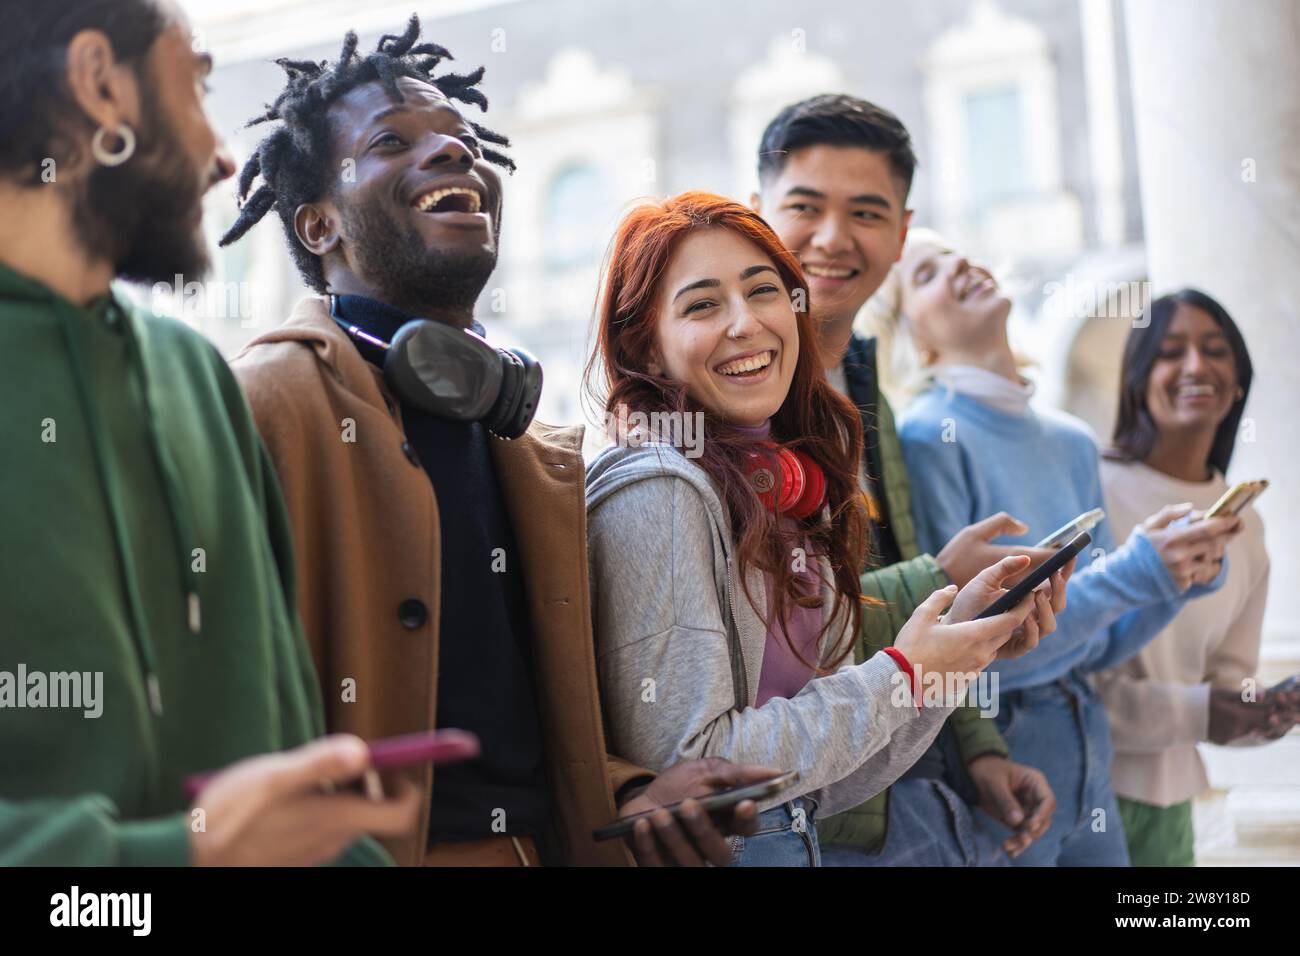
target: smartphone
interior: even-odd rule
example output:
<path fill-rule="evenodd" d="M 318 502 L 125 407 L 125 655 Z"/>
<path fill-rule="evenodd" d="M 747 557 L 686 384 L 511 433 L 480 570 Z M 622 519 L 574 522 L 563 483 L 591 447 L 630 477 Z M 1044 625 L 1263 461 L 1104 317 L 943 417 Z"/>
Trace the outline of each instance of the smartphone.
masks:
<path fill-rule="evenodd" d="M 1294 690 L 1300 685 L 1300 676 L 1293 675 L 1266 689 L 1268 694 Z"/>
<path fill-rule="evenodd" d="M 1240 482 L 1234 485 L 1205 513 L 1204 517 L 1209 518 L 1227 515 L 1236 515 L 1261 494 L 1269 485 L 1268 480 L 1257 480 Z"/>
<path fill-rule="evenodd" d="M 775 795 L 795 784 L 800 778 L 799 771 L 790 771 L 757 783 L 728 789 L 702 797 L 695 798 L 706 812 L 718 822 L 724 821 L 737 804 L 745 800 L 761 800 Z M 606 825 L 593 831 L 593 838 L 598 841 L 630 836 L 637 821 L 659 811 L 657 809 L 630 816 Z M 679 821 L 681 804 L 677 803 L 661 808 L 669 810 Z"/>
<path fill-rule="evenodd" d="M 1010 610 L 1018 605 L 1035 588 L 1081 552 L 1092 540 L 1088 532 L 1080 532 L 1065 545 L 1019 583 L 1002 595 L 977 616 L 976 620 L 992 617 Z"/>
<path fill-rule="evenodd" d="M 1072 539 L 1079 532 L 1090 531 L 1105 518 L 1105 513 L 1103 509 L 1098 508 L 1086 512 L 1037 543 L 1034 547 L 1041 548 L 1060 548 Z"/>
<path fill-rule="evenodd" d="M 479 755 L 480 745 L 477 736 L 470 732 L 456 729 L 444 729 L 385 738 L 369 743 L 370 763 L 363 778 L 366 793 L 373 798 L 381 798 L 377 771 L 429 763 L 435 766 L 455 763 L 475 758 Z M 217 770 L 186 776 L 183 785 L 187 799 L 193 800 L 212 778 L 217 775 Z"/>
<path fill-rule="evenodd" d="M 411 734 L 380 739 L 369 744 L 371 768 L 377 770 L 393 769 L 427 763 L 437 766 L 469 760 L 479 756 L 480 746 L 477 736 L 470 732 L 457 729 L 446 729 Z"/>

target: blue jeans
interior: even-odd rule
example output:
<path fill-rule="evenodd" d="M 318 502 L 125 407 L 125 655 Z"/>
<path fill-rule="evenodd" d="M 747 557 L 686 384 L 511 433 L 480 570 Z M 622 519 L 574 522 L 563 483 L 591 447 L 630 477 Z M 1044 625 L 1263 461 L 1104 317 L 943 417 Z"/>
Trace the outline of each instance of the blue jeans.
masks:
<path fill-rule="evenodd" d="M 818 867 L 822 863 L 813 819 L 814 803 L 803 797 L 759 813 L 757 830 L 752 836 L 731 838 L 733 849 L 732 867 Z"/>
<path fill-rule="evenodd" d="M 952 788 L 939 779 L 907 778 L 895 783 L 889 790 L 886 840 L 879 853 L 868 853 L 857 847 L 842 845 L 827 845 L 821 848 L 822 865 L 828 867 L 933 866 L 953 867 L 1007 866 L 1011 863 L 999 843 L 973 814 L 972 809 Z"/>
<path fill-rule="evenodd" d="M 1110 769 L 1113 753 L 1104 705 L 1081 676 L 1072 673 L 1051 684 L 1002 694 L 996 722 L 1014 760 L 1034 767 L 1045 773 L 1058 801 L 1050 829 L 1013 862 L 1019 866 L 1129 866 L 1129 860 L 1120 812 L 1111 784 Z M 1010 831 L 979 810 L 983 822 L 1000 842 Z"/>

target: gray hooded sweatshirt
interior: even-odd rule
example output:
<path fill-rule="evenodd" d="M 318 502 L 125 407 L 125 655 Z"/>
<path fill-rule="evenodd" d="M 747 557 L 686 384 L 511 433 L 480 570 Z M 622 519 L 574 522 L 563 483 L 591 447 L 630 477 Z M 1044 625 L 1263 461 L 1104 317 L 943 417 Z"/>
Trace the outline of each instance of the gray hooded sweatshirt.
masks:
<path fill-rule="evenodd" d="M 739 581 L 734 541 L 726 508 L 708 474 L 670 445 L 654 444 L 637 448 L 609 447 L 587 466 L 588 545 L 592 612 L 601 692 L 611 752 L 646 768 L 661 770 L 680 760 L 714 756 L 801 773 L 797 787 L 759 805 L 762 810 L 801 795 L 815 800 L 819 817 L 853 807 L 888 787 L 926 751 L 952 709 L 915 706 L 906 677 L 885 653 L 810 681 L 794 698 L 775 698 L 755 707 L 767 632 L 760 610 L 767 607 L 764 573 L 751 567 L 746 576 L 751 603 Z M 828 630 L 821 652 L 839 641 L 848 620 Z M 824 614 L 831 614 L 835 602 L 825 589 Z"/>

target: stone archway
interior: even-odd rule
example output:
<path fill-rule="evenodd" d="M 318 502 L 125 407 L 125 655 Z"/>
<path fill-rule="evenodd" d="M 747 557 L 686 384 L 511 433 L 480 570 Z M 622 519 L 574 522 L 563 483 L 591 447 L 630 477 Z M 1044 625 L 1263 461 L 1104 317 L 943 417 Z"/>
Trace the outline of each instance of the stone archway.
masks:
<path fill-rule="evenodd" d="M 1117 411 L 1123 349 L 1129 332 L 1142 310 L 1118 297 L 1110 297 L 1089 315 L 1081 319 L 1068 346 L 1065 362 L 1061 407 L 1086 422 L 1093 430 L 1100 446 L 1104 448 L 1109 443 Z"/>

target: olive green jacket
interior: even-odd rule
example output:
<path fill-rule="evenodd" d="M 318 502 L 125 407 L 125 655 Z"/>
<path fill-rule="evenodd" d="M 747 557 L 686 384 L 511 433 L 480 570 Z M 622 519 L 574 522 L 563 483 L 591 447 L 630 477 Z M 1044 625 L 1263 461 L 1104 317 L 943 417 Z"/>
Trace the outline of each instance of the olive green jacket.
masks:
<path fill-rule="evenodd" d="M 951 583 L 935 559 L 926 553 L 919 556 L 912 516 L 909 480 L 890 406 L 877 387 L 874 340 L 854 335 L 843 363 L 850 396 L 859 407 L 868 436 L 868 469 L 875 477 L 888 530 L 892 535 L 902 561 L 866 572 L 860 577 L 863 595 L 883 603 L 864 607 L 854 658 L 863 661 L 891 644 L 914 610 L 934 591 Z M 819 842 L 855 846 L 876 853 L 885 845 L 889 789 L 856 807 L 817 822 Z M 1009 755 L 1008 748 L 991 720 L 982 719 L 978 708 L 966 706 L 955 709 L 947 725 L 966 764 L 985 754 Z"/>

